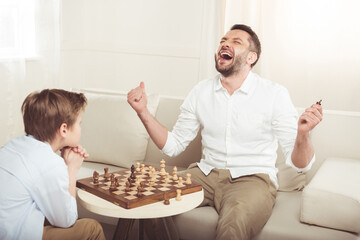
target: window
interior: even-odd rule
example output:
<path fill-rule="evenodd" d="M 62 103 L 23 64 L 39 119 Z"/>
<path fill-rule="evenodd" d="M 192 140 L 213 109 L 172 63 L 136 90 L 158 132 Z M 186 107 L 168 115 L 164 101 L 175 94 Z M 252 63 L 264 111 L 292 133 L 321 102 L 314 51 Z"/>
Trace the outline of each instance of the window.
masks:
<path fill-rule="evenodd" d="M 35 15 L 34 0 L 0 0 L 0 58 L 28 58 L 35 57 L 36 53 L 35 34 Z"/>

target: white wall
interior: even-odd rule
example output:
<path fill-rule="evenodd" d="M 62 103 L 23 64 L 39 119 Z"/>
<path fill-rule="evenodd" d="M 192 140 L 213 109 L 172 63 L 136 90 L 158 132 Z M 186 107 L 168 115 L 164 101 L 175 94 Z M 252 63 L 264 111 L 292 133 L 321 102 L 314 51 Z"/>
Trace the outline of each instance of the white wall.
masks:
<path fill-rule="evenodd" d="M 241 22 L 250 25 L 258 34 L 262 43 L 263 52 L 256 70 L 260 75 L 285 86 L 289 91 L 295 106 L 300 107 L 306 107 L 323 98 L 323 108 L 330 110 L 360 112 L 360 100 L 359 96 L 360 88 L 360 49 L 359 45 L 360 39 L 360 1 L 356 0 L 243 0 L 227 0 L 225 29 L 229 28 L 232 24 Z"/>
<path fill-rule="evenodd" d="M 180 1 L 158 0 L 149 1 L 145 0 L 129 1 L 109 0 L 105 1 L 91 0 L 62 0 L 62 16 L 61 62 L 62 82 L 66 88 L 95 88 L 127 91 L 139 85 L 140 81 L 144 81 L 148 93 L 156 93 L 174 96 L 185 96 L 199 79 L 201 74 L 200 63 L 200 57 L 202 53 L 202 46 L 201 41 L 208 23 L 203 21 L 208 20 L 206 11 L 209 4 L 216 5 L 215 0 L 184 0 Z M 221 19 L 216 19 L 217 24 L 221 27 Z"/>

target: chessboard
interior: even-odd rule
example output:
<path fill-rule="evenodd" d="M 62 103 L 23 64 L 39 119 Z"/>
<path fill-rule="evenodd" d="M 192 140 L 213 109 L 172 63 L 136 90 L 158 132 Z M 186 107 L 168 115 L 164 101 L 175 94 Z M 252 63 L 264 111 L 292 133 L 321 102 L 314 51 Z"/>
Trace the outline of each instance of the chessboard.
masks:
<path fill-rule="evenodd" d="M 148 165 L 141 164 L 141 168 L 138 163 L 136 169 L 134 165 L 130 169 L 109 173 L 107 168 L 104 169 L 104 174 L 100 174 L 94 171 L 93 177 L 86 178 L 78 180 L 76 186 L 95 195 L 113 203 L 126 209 L 129 209 L 157 202 L 164 200 L 164 204 L 169 204 L 169 198 L 181 199 L 180 195 L 188 194 L 202 190 L 201 184 L 190 179 L 191 174 L 187 174 L 186 181 L 179 176 L 177 176 L 177 170 L 175 166 L 172 174 L 165 172 L 164 167 L 160 170 Z"/>

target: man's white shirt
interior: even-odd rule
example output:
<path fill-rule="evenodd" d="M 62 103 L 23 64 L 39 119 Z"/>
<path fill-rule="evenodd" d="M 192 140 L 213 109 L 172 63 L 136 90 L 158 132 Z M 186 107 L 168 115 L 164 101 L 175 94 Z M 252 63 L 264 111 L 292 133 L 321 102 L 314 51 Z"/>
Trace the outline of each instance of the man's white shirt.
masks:
<path fill-rule="evenodd" d="M 262 78 L 253 72 L 250 72 L 240 88 L 230 95 L 221 83 L 220 76 L 199 82 L 189 93 L 181 107 L 181 113 L 172 131 L 168 133 L 167 142 L 161 151 L 170 156 L 175 156 L 182 152 L 195 137 L 200 129 L 202 138 L 203 156 L 198 165 L 205 175 L 208 175 L 213 168 L 226 169 L 230 171 L 232 178 L 261 173 L 267 174 L 278 189 L 276 162 L 278 143 L 280 144 L 286 158 L 286 163 L 300 172 L 304 172 L 310 169 L 315 157 L 306 168 L 300 169 L 293 165 L 290 157 L 293 150 L 297 133 L 298 114 L 292 103 L 287 89 L 278 84 Z"/>

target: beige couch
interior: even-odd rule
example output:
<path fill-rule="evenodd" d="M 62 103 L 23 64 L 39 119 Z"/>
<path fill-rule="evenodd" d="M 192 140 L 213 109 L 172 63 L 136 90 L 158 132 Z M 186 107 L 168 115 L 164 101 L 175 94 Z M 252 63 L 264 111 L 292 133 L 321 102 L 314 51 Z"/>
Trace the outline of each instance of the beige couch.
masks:
<path fill-rule="evenodd" d="M 356 225 L 360 227 L 359 219 L 357 213 L 347 213 L 339 220 L 344 224 L 337 224 L 337 218 L 330 219 L 333 225 L 328 225 L 324 219 L 329 221 L 326 215 L 317 213 L 318 207 L 327 203 L 317 201 L 318 192 L 311 191 L 304 199 L 302 189 L 311 181 L 324 160 L 329 157 L 339 157 L 359 159 L 355 161 L 356 166 L 360 166 L 360 152 L 358 145 L 360 142 L 359 113 L 325 111 L 324 120 L 312 134 L 313 140 L 317 155 L 317 159 L 311 170 L 305 174 L 299 174 L 285 164 L 280 152 L 277 164 L 279 170 L 278 177 L 280 187 L 272 215 L 263 229 L 254 239 L 260 240 L 265 239 L 329 239 L 360 239 L 360 234 L 342 230 L 347 225 L 352 224 L 356 226 L 349 230 L 357 231 Z M 134 112 L 126 102 L 126 95 L 107 91 L 87 90 L 77 90 L 84 92 L 90 101 L 83 117 L 82 129 L 83 133 L 81 142 L 90 154 L 88 161 L 84 163 L 77 178 L 90 177 L 95 169 L 102 173 L 104 167 L 109 167 L 111 171 L 126 168 L 137 162 L 158 166 L 161 159 L 165 159 L 168 170 L 175 166 L 182 170 L 186 169 L 190 163 L 199 161 L 201 157 L 201 139 L 199 135 L 181 155 L 171 159 L 161 153 L 149 138 L 144 128 Z M 181 239 L 214 239 L 218 215 L 213 207 L 201 207 L 180 215 L 173 217 Z M 171 130 L 177 118 L 182 99 L 152 95 L 149 99 L 149 109 L 164 126 Z M 94 217 L 101 222 L 115 225 L 118 220 L 91 213 L 79 206 L 79 217 Z M 345 182 L 349 187 L 353 186 L 355 195 L 342 197 L 353 202 L 352 206 L 356 210 L 360 203 L 360 195 L 359 182 L 349 184 Z M 303 206 L 302 201 L 317 204 Z M 331 190 L 323 196 L 332 196 Z M 329 177 L 334 178 L 341 175 L 335 174 Z M 337 202 L 341 206 L 342 202 L 341 197 Z M 301 219 L 302 211 L 307 213 Z M 300 219 L 304 222 L 309 222 L 313 224 L 302 223 Z M 328 210 L 334 209 L 333 204 Z M 319 179 L 326 183 L 326 179 Z M 313 211 L 315 217 L 311 219 Z M 336 161 L 341 163 L 341 158 Z M 342 183 L 342 179 L 336 181 Z M 353 222 L 348 224 L 351 218 Z"/>

